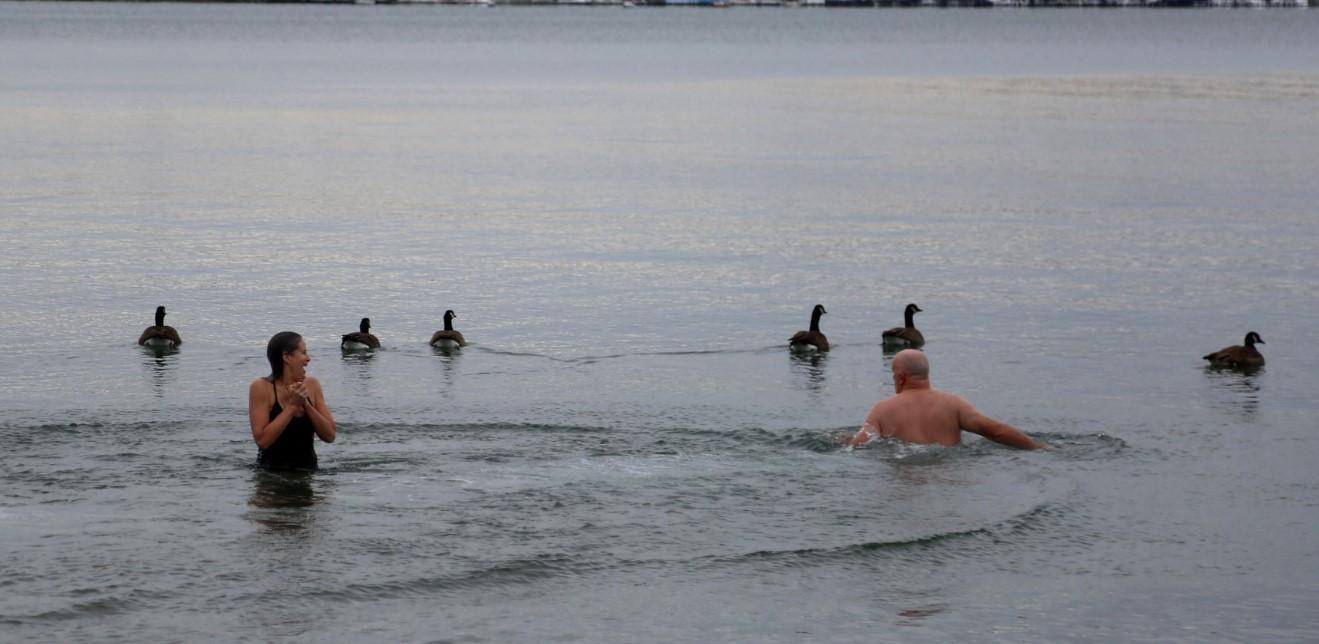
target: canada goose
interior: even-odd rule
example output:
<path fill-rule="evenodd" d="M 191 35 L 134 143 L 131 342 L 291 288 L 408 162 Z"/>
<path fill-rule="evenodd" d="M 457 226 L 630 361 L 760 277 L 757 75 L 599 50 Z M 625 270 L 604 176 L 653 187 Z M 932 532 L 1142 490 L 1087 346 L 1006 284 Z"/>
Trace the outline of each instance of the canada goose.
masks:
<path fill-rule="evenodd" d="M 350 333 L 342 336 L 341 349 L 350 351 L 355 350 L 375 349 L 380 347 L 380 341 L 373 335 L 369 331 L 371 324 L 369 318 L 362 318 L 359 327 L 359 332 Z"/>
<path fill-rule="evenodd" d="M 820 316 L 827 313 L 823 305 L 817 304 L 813 309 L 809 330 L 796 332 L 789 340 L 789 347 L 794 350 L 828 352 L 830 347 L 827 338 L 819 329 Z"/>
<path fill-rule="evenodd" d="M 444 329 L 434 333 L 430 340 L 430 345 L 434 347 L 443 348 L 455 348 L 465 346 L 466 342 L 463 336 L 460 332 L 453 329 L 452 321 L 457 315 L 451 310 L 447 310 L 444 315 Z"/>
<path fill-rule="evenodd" d="M 884 344 L 895 346 L 919 347 L 924 344 L 923 334 L 914 326 L 913 314 L 923 311 L 915 303 L 911 303 L 906 306 L 904 313 L 904 326 L 891 328 L 882 333 L 882 339 Z"/>
<path fill-rule="evenodd" d="M 1230 346 L 1202 357 L 1214 366 L 1237 367 L 1255 367 L 1262 366 L 1265 361 L 1261 353 L 1255 348 L 1255 344 L 1265 344 L 1264 340 L 1253 330 L 1246 334 L 1244 341 L 1244 346 Z"/>
<path fill-rule="evenodd" d="M 165 306 L 158 306 L 155 313 L 155 325 L 147 327 L 143 332 L 138 341 L 139 345 L 154 348 L 172 348 L 181 345 L 181 340 L 179 334 L 173 327 L 164 325 L 164 318 L 166 314 Z"/>

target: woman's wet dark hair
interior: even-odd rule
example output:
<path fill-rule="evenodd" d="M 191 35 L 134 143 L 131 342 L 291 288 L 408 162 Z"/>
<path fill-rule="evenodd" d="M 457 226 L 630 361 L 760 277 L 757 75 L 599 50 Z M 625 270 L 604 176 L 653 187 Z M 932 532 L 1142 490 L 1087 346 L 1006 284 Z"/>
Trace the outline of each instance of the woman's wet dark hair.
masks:
<path fill-rule="evenodd" d="M 267 346 L 266 354 L 271 367 L 271 377 L 272 381 L 279 379 L 282 374 L 284 366 L 283 361 L 283 354 L 297 352 L 299 341 L 303 338 L 300 334 L 290 331 L 283 331 L 272 336 Z"/>

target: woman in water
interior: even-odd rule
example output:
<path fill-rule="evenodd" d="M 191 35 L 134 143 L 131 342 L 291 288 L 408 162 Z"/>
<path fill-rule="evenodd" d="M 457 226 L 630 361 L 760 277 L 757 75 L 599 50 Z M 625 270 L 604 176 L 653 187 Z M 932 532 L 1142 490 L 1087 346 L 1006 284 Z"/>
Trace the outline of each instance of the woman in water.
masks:
<path fill-rule="evenodd" d="M 255 379 L 249 387 L 249 416 L 253 437 L 259 448 L 258 464 L 265 469 L 290 470 L 317 470 L 317 459 L 313 444 L 313 434 L 328 444 L 336 439 L 336 424 L 325 402 L 321 386 L 317 379 L 306 375 L 306 365 L 311 361 L 304 340 L 298 333 L 286 331 L 275 334 L 269 341 L 266 353 L 272 369 L 271 376 Z"/>

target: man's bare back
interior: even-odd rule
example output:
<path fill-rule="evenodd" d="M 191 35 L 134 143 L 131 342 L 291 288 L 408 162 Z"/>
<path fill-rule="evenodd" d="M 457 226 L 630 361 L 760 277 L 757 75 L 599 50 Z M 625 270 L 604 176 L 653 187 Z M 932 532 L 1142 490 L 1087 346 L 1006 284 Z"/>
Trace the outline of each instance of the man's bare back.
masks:
<path fill-rule="evenodd" d="M 861 429 L 850 441 L 850 445 L 860 445 L 876 437 L 894 438 L 909 442 L 952 446 L 960 444 L 961 430 L 970 431 L 1000 443 L 1025 449 L 1033 449 L 1045 446 L 1011 426 L 983 415 L 964 398 L 930 387 L 928 375 L 928 363 L 923 353 L 909 349 L 894 356 L 893 371 L 896 394 L 876 403 L 869 412 Z"/>
<path fill-rule="evenodd" d="M 874 428 L 879 436 L 917 443 L 934 443 L 951 446 L 959 444 L 964 412 L 970 405 L 964 400 L 954 395 L 933 389 L 909 389 L 875 404 L 867 416 L 863 426 Z"/>

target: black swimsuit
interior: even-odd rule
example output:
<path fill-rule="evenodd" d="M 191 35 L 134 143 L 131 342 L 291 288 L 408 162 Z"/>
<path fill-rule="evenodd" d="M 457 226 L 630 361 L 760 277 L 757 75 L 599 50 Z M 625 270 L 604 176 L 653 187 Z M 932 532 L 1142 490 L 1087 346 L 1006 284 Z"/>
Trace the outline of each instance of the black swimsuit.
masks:
<path fill-rule="evenodd" d="M 259 451 L 258 464 L 265 469 L 278 470 L 314 470 L 318 468 L 317 457 L 313 446 L 315 432 L 309 417 L 305 415 L 292 418 L 284 430 L 270 446 Z M 275 403 L 270 412 L 269 418 L 272 422 L 282 411 L 276 390 Z M 272 389 L 276 385 L 272 379 Z"/>

